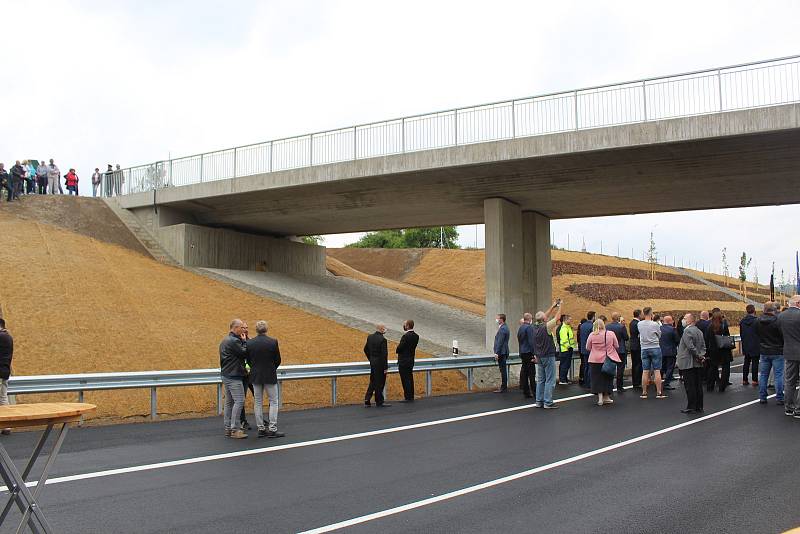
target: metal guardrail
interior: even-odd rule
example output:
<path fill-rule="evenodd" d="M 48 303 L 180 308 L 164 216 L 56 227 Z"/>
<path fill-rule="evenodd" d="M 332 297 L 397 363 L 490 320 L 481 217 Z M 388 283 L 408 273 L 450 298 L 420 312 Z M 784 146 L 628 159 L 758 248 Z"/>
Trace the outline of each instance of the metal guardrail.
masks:
<path fill-rule="evenodd" d="M 219 369 L 201 369 L 197 370 L 183 370 L 55 375 L 13 376 L 9 379 L 8 395 L 77 392 L 79 401 L 83 401 L 84 392 L 91 391 L 150 388 L 151 416 L 154 420 L 157 416 L 157 388 L 165 387 L 215 385 L 217 393 L 217 412 L 221 414 L 223 394 Z M 281 383 L 285 381 L 311 379 L 331 379 L 331 402 L 334 406 L 337 401 L 337 379 L 341 377 L 366 376 L 370 374 L 369 361 L 324 364 L 302 365 L 287 365 L 278 367 L 278 403 L 282 402 Z M 469 355 L 453 357 L 416 359 L 414 372 L 426 372 L 426 396 L 430 396 L 432 391 L 432 371 L 467 369 L 468 390 L 473 390 L 473 369 L 497 365 L 492 355 Z M 519 355 L 511 355 L 506 363 L 510 366 L 520 364 Z M 389 360 L 389 373 L 398 373 L 397 361 Z"/>
<path fill-rule="evenodd" d="M 547 94 L 352 126 L 155 162 L 121 170 L 122 189 L 125 194 L 353 160 L 499 140 L 520 138 L 555 133 L 800 102 L 800 55 L 769 60 Z"/>

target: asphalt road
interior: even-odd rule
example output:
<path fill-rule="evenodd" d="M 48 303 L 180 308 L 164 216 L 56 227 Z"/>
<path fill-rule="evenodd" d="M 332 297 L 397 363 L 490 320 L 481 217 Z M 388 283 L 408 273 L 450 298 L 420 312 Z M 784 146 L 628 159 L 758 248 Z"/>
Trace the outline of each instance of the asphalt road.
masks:
<path fill-rule="evenodd" d="M 797 496 L 800 450 L 800 420 L 788 418 L 772 399 L 768 405 L 753 404 L 756 388 L 739 386 L 740 375 L 734 374 L 728 392 L 707 394 L 705 417 L 680 414 L 686 400 L 680 387 L 666 400 L 643 400 L 629 390 L 612 406 L 597 408 L 590 397 L 564 400 L 555 411 L 531 408 L 517 391 L 501 395 L 481 393 L 417 400 L 413 405 L 396 404 L 384 409 L 351 406 L 282 413 L 279 427 L 289 435 L 282 440 L 251 439 L 238 441 L 224 439 L 218 418 L 72 429 L 42 499 L 44 511 L 57 531 L 74 533 L 225 532 L 301 532 L 359 518 L 344 531 L 383 532 L 779 532 L 800 525 L 800 514 Z M 2 440 L 18 462 L 30 452 L 35 435 L 19 432 Z M 582 395 L 583 389 L 573 386 L 556 388 L 559 398 Z M 0 531 L 14 531 L 9 521 Z"/>

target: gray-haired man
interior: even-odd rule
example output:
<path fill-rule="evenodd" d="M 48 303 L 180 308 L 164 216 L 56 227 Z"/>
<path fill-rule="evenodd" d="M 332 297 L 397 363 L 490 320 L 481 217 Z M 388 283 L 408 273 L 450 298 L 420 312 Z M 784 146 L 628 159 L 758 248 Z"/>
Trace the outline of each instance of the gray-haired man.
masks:
<path fill-rule="evenodd" d="M 278 404 L 278 391 L 277 370 L 281 362 L 280 352 L 277 339 L 267 336 L 268 326 L 264 320 L 256 322 L 256 337 L 247 341 L 247 357 L 250 367 L 250 382 L 254 389 L 254 403 L 256 423 L 258 428 L 258 437 L 277 438 L 282 437 L 286 434 L 277 431 Z M 265 389 L 269 400 L 269 427 L 265 427 L 263 416 L 263 396 Z"/>
<path fill-rule="evenodd" d="M 800 295 L 794 295 L 789 302 L 789 308 L 778 315 L 778 324 L 782 333 L 784 344 L 783 355 L 785 362 L 784 398 L 786 414 L 793 413 L 795 418 L 800 418 L 800 404 L 798 404 L 798 394 L 797 387 L 800 380 Z"/>

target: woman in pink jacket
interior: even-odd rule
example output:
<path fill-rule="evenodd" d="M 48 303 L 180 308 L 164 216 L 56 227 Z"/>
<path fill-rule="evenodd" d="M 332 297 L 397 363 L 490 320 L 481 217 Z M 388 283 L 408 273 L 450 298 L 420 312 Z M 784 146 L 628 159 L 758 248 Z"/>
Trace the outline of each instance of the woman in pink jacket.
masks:
<path fill-rule="evenodd" d="M 593 324 L 593 332 L 587 337 L 586 348 L 589 353 L 591 393 L 599 395 L 597 403 L 600 406 L 613 403 L 610 393 L 613 377 L 602 372 L 602 366 L 607 356 L 618 364 L 622 362 L 617 353 L 618 343 L 616 335 L 612 332 L 607 332 L 603 319 L 596 319 Z"/>

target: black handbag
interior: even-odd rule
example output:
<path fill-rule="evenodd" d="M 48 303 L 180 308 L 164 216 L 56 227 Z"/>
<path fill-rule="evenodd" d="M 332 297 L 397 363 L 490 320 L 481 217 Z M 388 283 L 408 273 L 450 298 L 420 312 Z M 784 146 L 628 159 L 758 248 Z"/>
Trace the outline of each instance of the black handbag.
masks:
<path fill-rule="evenodd" d="M 601 372 L 612 377 L 615 377 L 617 372 L 617 363 L 612 359 L 608 355 L 606 347 L 606 354 L 605 359 L 602 365 Z M 607 348 L 607 330 L 604 337 L 604 341 Z"/>
<path fill-rule="evenodd" d="M 732 350 L 736 348 L 735 337 L 728 335 L 715 335 L 715 338 L 718 349 L 723 350 Z"/>

